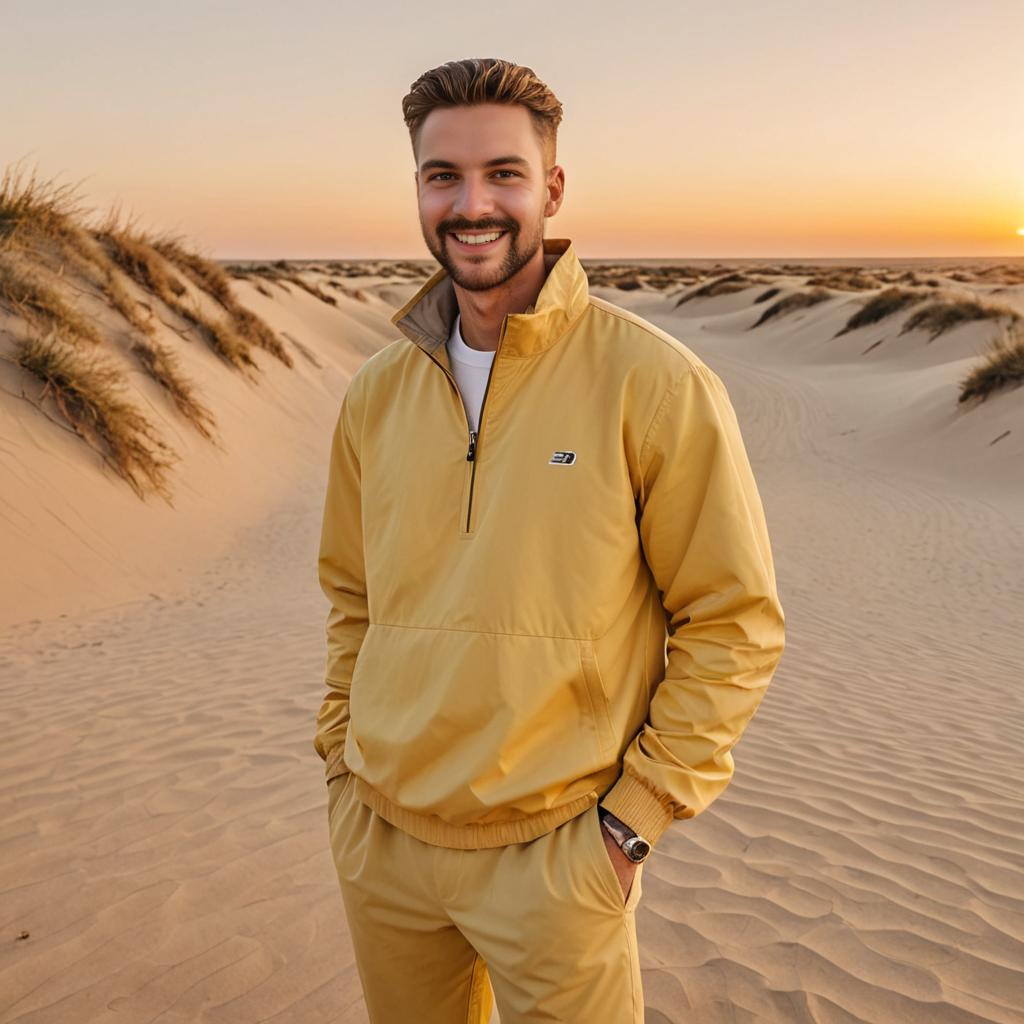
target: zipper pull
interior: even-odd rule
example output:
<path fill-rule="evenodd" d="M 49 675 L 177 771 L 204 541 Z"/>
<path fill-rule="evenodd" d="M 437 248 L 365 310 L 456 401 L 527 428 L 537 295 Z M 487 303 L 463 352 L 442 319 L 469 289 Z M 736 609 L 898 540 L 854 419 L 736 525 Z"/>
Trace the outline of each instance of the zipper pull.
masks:
<path fill-rule="evenodd" d="M 470 442 L 467 454 L 466 461 L 473 461 L 475 457 L 477 433 L 477 431 L 470 430 Z"/>

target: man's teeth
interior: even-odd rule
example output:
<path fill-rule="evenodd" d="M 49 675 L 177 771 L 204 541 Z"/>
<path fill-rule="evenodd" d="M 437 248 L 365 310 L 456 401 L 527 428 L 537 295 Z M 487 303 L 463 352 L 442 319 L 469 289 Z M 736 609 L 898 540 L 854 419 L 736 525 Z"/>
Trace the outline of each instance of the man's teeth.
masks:
<path fill-rule="evenodd" d="M 470 235 L 452 232 L 459 241 L 468 244 L 482 244 L 498 239 L 504 232 L 502 231 L 497 231 L 487 234 L 474 234 Z"/>

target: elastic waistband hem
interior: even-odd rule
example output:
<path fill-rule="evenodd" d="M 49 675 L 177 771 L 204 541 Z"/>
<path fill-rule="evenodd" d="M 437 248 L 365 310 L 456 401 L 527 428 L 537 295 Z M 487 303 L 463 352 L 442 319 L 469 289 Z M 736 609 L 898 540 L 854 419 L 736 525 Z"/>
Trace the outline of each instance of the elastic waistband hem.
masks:
<path fill-rule="evenodd" d="M 390 823 L 424 842 L 434 845 L 459 849 L 480 849 L 528 842 L 543 835 L 594 806 L 601 797 L 596 790 L 566 804 L 513 821 L 458 826 L 447 823 L 435 816 L 425 816 L 396 805 L 359 776 L 354 776 L 355 795 L 365 804 Z"/>

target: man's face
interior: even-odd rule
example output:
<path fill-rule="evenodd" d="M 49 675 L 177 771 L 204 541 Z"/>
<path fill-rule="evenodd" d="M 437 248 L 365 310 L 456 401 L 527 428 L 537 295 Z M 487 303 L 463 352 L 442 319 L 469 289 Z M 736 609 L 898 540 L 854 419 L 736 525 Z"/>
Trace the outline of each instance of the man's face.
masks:
<path fill-rule="evenodd" d="M 545 174 L 544 155 L 527 109 L 520 105 L 486 103 L 477 105 L 435 109 L 424 120 L 419 139 L 417 182 L 419 215 L 423 236 L 432 255 L 460 287 L 474 292 L 498 287 L 522 269 L 543 245 L 544 218 L 555 214 L 561 202 L 563 170 L 557 165 Z M 459 241 L 455 234 L 482 236 L 502 232 L 495 241 L 474 244 Z"/>

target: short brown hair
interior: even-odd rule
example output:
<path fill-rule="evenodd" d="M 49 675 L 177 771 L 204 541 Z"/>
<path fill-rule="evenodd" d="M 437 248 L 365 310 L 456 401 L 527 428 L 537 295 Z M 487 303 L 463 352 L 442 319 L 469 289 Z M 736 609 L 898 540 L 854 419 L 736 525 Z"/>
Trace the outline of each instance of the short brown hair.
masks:
<path fill-rule="evenodd" d="M 414 151 L 418 145 L 420 129 L 428 114 L 436 108 L 493 103 L 521 104 L 528 109 L 545 159 L 547 172 L 556 162 L 557 129 L 562 117 L 562 105 L 548 86 L 539 79 L 531 68 L 498 58 L 471 58 L 447 62 L 421 75 L 410 87 L 410 91 L 402 100 L 404 120 L 409 129 Z"/>

